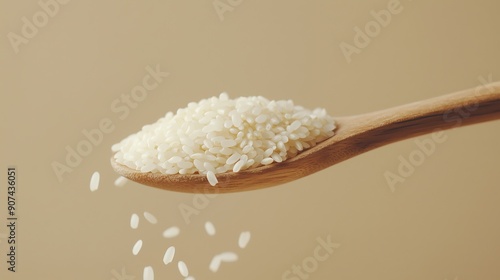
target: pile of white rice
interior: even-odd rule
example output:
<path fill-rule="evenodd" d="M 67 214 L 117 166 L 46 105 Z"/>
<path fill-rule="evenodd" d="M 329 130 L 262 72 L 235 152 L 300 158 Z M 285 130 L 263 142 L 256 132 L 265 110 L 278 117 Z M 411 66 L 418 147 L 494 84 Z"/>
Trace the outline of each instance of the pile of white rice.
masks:
<path fill-rule="evenodd" d="M 300 106 L 295 106 L 291 100 L 271 101 L 259 96 L 230 99 L 225 92 L 218 97 L 204 99 L 197 103 L 191 101 L 186 108 L 177 110 L 176 114 L 170 112 L 153 124 L 144 126 L 138 133 L 131 135 L 112 147 L 116 162 L 142 172 L 159 172 L 167 174 L 191 174 L 195 173 L 206 174 L 210 184 L 214 186 L 218 182 L 215 174 L 230 171 L 234 172 L 282 161 L 297 155 L 301 151 L 311 147 L 333 135 L 335 127 L 334 120 L 322 109 L 308 110 Z"/>

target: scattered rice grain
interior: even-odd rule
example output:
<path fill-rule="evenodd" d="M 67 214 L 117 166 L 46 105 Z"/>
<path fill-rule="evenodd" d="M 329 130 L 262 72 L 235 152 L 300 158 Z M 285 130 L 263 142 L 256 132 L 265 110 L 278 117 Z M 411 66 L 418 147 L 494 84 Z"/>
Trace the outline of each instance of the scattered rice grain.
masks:
<path fill-rule="evenodd" d="M 114 185 L 118 187 L 123 187 L 125 185 L 128 180 L 126 177 L 120 176 L 114 181 Z"/>
<path fill-rule="evenodd" d="M 152 214 L 146 211 L 146 212 L 143 213 L 144 216 L 146 220 L 152 224 L 156 224 L 157 222 L 157 218 Z"/>
<path fill-rule="evenodd" d="M 97 171 L 92 174 L 90 182 L 90 190 L 93 192 L 97 190 L 99 186 L 100 176 L 99 171 L 98 173 Z"/>
<path fill-rule="evenodd" d="M 150 266 L 148 266 L 144 268 L 143 275 L 143 280 L 154 280 L 154 272 L 152 267 Z"/>
<path fill-rule="evenodd" d="M 218 255 L 221 260 L 221 261 L 226 262 L 234 262 L 238 260 L 238 257 L 236 253 L 230 252 L 225 252 Z"/>
<path fill-rule="evenodd" d="M 208 235 L 212 236 L 215 235 L 216 231 L 214 225 L 209 221 L 208 220 L 205 224 L 205 229 Z"/>
<path fill-rule="evenodd" d="M 137 255 L 140 251 L 142 247 L 143 242 L 142 240 L 138 240 L 134 245 L 132 251 L 133 255 Z"/>
<path fill-rule="evenodd" d="M 130 225 L 132 229 L 137 229 L 139 224 L 139 216 L 135 213 L 131 215 Z"/>
<path fill-rule="evenodd" d="M 251 237 L 251 233 L 248 231 L 243 231 L 245 232 L 241 232 L 239 238 L 238 242 L 238 246 L 243 249 L 244 248 L 248 245 L 249 242 Z"/>
<path fill-rule="evenodd" d="M 166 265 L 172 262 L 173 259 L 175 255 L 175 248 L 174 246 L 170 246 L 165 252 L 163 259 L 164 264 Z"/>
<path fill-rule="evenodd" d="M 213 257 L 209 265 L 209 270 L 211 270 L 213 272 L 217 272 L 221 264 L 221 260 L 220 259 L 217 255 Z"/>
<path fill-rule="evenodd" d="M 189 273 L 188 269 L 186 265 L 183 261 L 179 261 L 178 264 L 178 269 L 180 273 L 183 277 L 188 277 L 189 275 Z"/>
<path fill-rule="evenodd" d="M 178 236 L 180 232 L 180 229 L 178 227 L 174 226 L 167 228 L 162 234 L 164 238 L 172 238 Z"/>
<path fill-rule="evenodd" d="M 213 272 L 217 272 L 222 262 L 233 262 L 238 260 L 238 255 L 232 252 L 223 252 L 223 253 L 215 255 L 212 259 L 209 265 L 209 270 L 211 270 Z"/>

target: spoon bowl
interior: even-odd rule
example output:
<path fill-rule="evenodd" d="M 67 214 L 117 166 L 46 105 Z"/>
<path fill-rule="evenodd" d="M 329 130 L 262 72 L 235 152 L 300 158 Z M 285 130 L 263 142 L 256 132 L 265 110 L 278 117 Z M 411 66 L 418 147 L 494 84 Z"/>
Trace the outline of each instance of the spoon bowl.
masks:
<path fill-rule="evenodd" d="M 217 173 L 218 184 L 214 186 L 210 185 L 205 175 L 201 174 L 172 175 L 150 172 L 144 173 L 119 164 L 111 157 L 111 165 L 117 173 L 133 181 L 149 186 L 166 190 L 189 193 L 227 193 L 253 190 L 280 185 L 309 175 L 338 163 L 376 148 L 398 141 L 433 132 L 489 121 L 500 119 L 500 81 L 475 88 L 379 111 L 353 116 L 335 118 L 336 126 L 335 135 L 287 160 L 237 172 Z"/>

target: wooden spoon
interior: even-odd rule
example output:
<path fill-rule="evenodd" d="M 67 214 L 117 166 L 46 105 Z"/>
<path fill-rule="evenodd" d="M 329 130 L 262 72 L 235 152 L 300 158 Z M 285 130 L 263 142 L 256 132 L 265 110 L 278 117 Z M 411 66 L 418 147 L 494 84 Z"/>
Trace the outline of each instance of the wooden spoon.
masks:
<path fill-rule="evenodd" d="M 160 173 L 144 173 L 131 169 L 116 162 L 111 157 L 111 165 L 117 173 L 133 181 L 149 186 L 172 191 L 191 193 L 226 193 L 253 190 L 274 186 L 296 180 L 373 149 L 398 141 L 440 130 L 500 119 L 500 81 L 450 94 L 388 109 L 360 115 L 336 118 L 336 126 L 335 135 L 313 147 L 283 162 L 237 172 L 216 173 L 219 183 L 214 187 L 209 184 L 205 175 L 198 174 L 186 175 L 168 175 Z"/>

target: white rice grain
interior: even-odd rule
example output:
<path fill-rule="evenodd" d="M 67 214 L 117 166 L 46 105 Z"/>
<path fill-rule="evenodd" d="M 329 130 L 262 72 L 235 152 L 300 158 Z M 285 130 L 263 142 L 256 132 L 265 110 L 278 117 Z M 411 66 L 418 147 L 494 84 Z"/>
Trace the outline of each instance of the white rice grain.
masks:
<path fill-rule="evenodd" d="M 231 147 L 236 146 L 237 142 L 234 140 L 225 140 L 221 141 L 221 146 L 224 147 Z"/>
<path fill-rule="evenodd" d="M 274 161 L 273 159 L 268 157 L 269 158 L 264 158 L 263 161 L 262 159 L 260 163 L 263 165 L 267 165 L 272 163 Z"/>
<path fill-rule="evenodd" d="M 180 229 L 178 227 L 174 226 L 167 228 L 162 234 L 164 238 L 172 238 L 178 236 L 180 232 Z"/>
<path fill-rule="evenodd" d="M 99 186 L 100 176 L 99 171 L 98 173 L 97 171 L 92 174 L 90 182 L 90 190 L 93 192 L 97 190 Z"/>
<path fill-rule="evenodd" d="M 164 255 L 163 260 L 164 264 L 166 265 L 172 262 L 173 259 L 175 255 L 175 248 L 174 246 L 170 246 L 166 251 Z"/>
<path fill-rule="evenodd" d="M 236 253 L 230 252 L 224 252 L 218 255 L 221 261 L 226 262 L 234 262 L 238 260 L 238 257 Z"/>
<path fill-rule="evenodd" d="M 276 153 L 273 153 L 271 156 L 271 157 L 274 161 L 280 163 L 278 162 L 282 162 L 282 159 L 280 155 Z"/>
<path fill-rule="evenodd" d="M 182 158 L 178 156 L 174 156 L 172 157 L 167 161 L 170 163 L 177 163 L 183 160 L 182 159 Z"/>
<path fill-rule="evenodd" d="M 189 275 L 189 273 L 188 269 L 186 265 L 183 261 L 179 261 L 178 264 L 178 269 L 180 273 L 183 277 L 188 277 Z"/>
<path fill-rule="evenodd" d="M 243 249 L 244 248 L 248 245 L 249 242 L 251 237 L 251 233 L 248 231 L 243 231 L 245 232 L 241 232 L 239 238 L 238 242 L 238 246 Z"/>
<path fill-rule="evenodd" d="M 213 171 L 208 171 L 207 174 L 207 178 L 211 186 L 215 186 L 218 182 L 218 181 Z"/>
<path fill-rule="evenodd" d="M 146 173 L 152 171 L 156 168 L 156 165 L 150 162 L 140 168 L 140 171 L 144 173 Z"/>
<path fill-rule="evenodd" d="M 234 165 L 233 170 L 233 172 L 239 172 L 241 169 L 246 163 L 246 161 L 241 159 Z"/>
<path fill-rule="evenodd" d="M 132 251 L 133 255 L 137 255 L 140 251 L 142 247 L 143 242 L 142 240 L 138 240 L 134 245 Z"/>
<path fill-rule="evenodd" d="M 180 168 L 184 169 L 188 169 L 192 167 L 193 165 L 193 163 L 188 161 L 182 161 L 178 163 L 177 162 L 177 166 Z"/>
<path fill-rule="evenodd" d="M 206 231 L 208 235 L 212 236 L 215 235 L 216 231 L 215 226 L 209 221 L 207 221 L 204 226 L 205 226 L 205 231 Z"/>
<path fill-rule="evenodd" d="M 131 215 L 130 224 L 130 225 L 132 229 L 137 229 L 139 224 L 139 216 L 135 213 Z"/>
<path fill-rule="evenodd" d="M 220 259 L 216 254 L 212 259 L 209 265 L 209 270 L 211 270 L 213 272 L 217 272 L 221 264 L 221 260 Z"/>
<path fill-rule="evenodd" d="M 230 252 L 223 252 L 223 253 L 215 255 L 212 259 L 209 265 L 209 270 L 211 270 L 213 272 L 217 272 L 222 262 L 233 262 L 238 260 L 238 257 L 236 253 Z"/>
<path fill-rule="evenodd" d="M 113 145 L 112 146 L 111 148 L 112 152 L 118 152 L 120 149 L 120 145 L 121 144 L 117 143 Z"/>
<path fill-rule="evenodd" d="M 207 162 L 205 162 L 203 166 L 204 166 L 205 170 L 213 172 L 215 172 L 215 168 L 214 167 L 211 163 Z M 215 158 L 215 156 L 213 160 L 217 159 Z"/>
<path fill-rule="evenodd" d="M 257 115 L 256 122 L 259 123 L 264 123 L 267 119 L 267 115 L 259 115 L 258 117 Z"/>
<path fill-rule="evenodd" d="M 119 177 L 114 181 L 114 185 L 118 187 L 123 187 L 126 183 L 129 180 L 125 177 L 121 176 Z"/>
<path fill-rule="evenodd" d="M 146 220 L 152 224 L 156 224 L 157 222 L 157 218 L 152 214 L 146 211 L 143 214 Z"/>
<path fill-rule="evenodd" d="M 292 132 L 296 130 L 300 127 L 301 127 L 301 122 L 297 120 L 295 120 L 292 124 L 287 127 L 287 131 L 290 132 Z"/>
<path fill-rule="evenodd" d="M 231 165 L 235 163 L 239 160 L 241 156 L 240 154 L 236 152 L 237 153 L 232 154 L 226 161 L 226 165 L 227 164 Z"/>
<path fill-rule="evenodd" d="M 148 266 L 144 268 L 143 275 L 143 280 L 154 280 L 154 271 L 152 267 L 150 266 Z"/>

